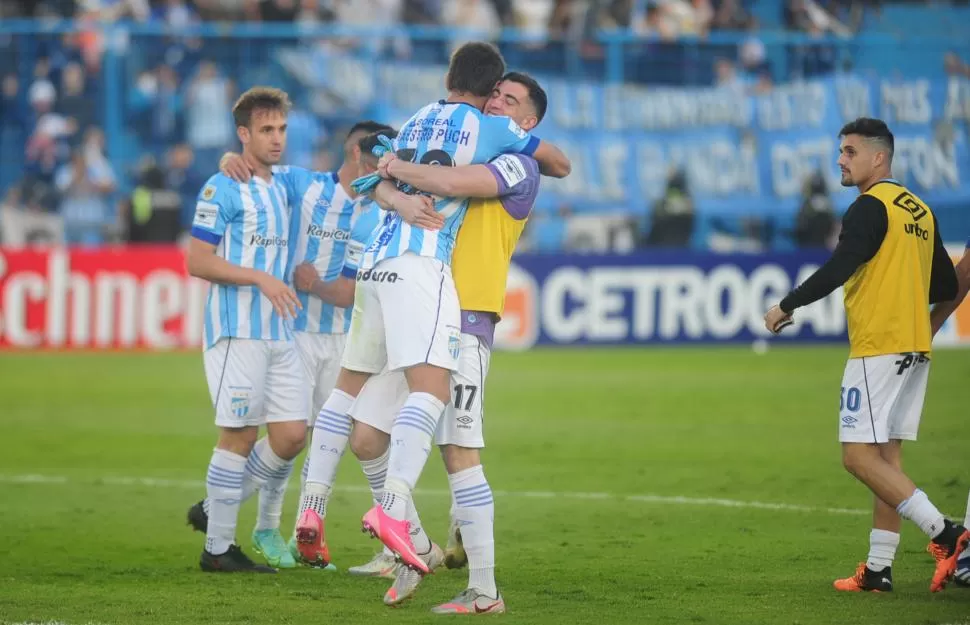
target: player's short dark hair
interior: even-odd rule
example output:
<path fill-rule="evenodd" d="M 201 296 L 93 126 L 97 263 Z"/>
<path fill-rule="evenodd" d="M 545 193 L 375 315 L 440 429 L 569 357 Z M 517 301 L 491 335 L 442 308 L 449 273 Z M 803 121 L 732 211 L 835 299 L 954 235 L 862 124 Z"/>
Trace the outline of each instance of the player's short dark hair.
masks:
<path fill-rule="evenodd" d="M 887 125 L 883 120 L 871 118 L 858 118 L 844 125 L 840 131 L 839 137 L 855 134 L 877 142 L 883 144 L 887 149 L 891 158 L 894 151 L 894 137 Z"/>
<path fill-rule="evenodd" d="M 446 78 L 446 87 L 448 91 L 468 93 L 476 96 L 485 97 L 489 96 L 506 70 L 504 59 L 498 49 L 492 44 L 485 42 L 470 42 L 461 46 L 452 54 Z"/>
<path fill-rule="evenodd" d="M 271 87 L 254 87 L 241 94 L 232 109 L 233 118 L 236 126 L 249 128 L 252 120 L 253 112 L 257 110 L 278 111 L 287 116 L 292 105 L 286 92 L 280 89 Z"/>
<path fill-rule="evenodd" d="M 506 73 L 500 81 L 510 81 L 522 85 L 527 89 L 529 97 L 535 109 L 538 122 L 541 122 L 546 112 L 548 104 L 547 94 L 535 79 L 527 74 L 515 71 Z"/>
<path fill-rule="evenodd" d="M 392 140 L 397 137 L 397 131 L 388 126 L 386 130 L 380 130 L 367 135 L 363 137 L 358 141 L 358 145 L 361 151 L 361 156 L 376 158 L 373 153 L 373 148 L 380 144 L 378 137 L 384 136 Z"/>
<path fill-rule="evenodd" d="M 368 134 L 383 132 L 396 132 L 391 126 L 371 120 L 364 120 L 356 123 L 351 127 L 346 136 L 346 139 L 350 139 L 354 134 L 362 132 Z"/>

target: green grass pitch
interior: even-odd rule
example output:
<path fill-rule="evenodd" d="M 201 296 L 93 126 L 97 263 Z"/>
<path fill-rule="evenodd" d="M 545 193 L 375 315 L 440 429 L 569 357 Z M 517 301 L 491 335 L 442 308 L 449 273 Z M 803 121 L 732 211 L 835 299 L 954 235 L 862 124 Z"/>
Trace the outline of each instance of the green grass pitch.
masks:
<path fill-rule="evenodd" d="M 776 348 L 760 356 L 748 348 L 672 349 L 550 350 L 495 354 L 486 394 L 486 472 L 496 495 L 497 578 L 510 612 L 494 620 L 514 624 L 909 625 L 970 624 L 970 591 L 952 586 L 938 596 L 928 593 L 932 564 L 923 534 L 907 523 L 894 569 L 896 591 L 890 595 L 837 594 L 831 580 L 851 574 L 868 550 L 870 494 L 841 469 L 836 417 L 845 347 Z M 0 354 L 0 623 L 44 622 L 124 624 L 215 623 L 431 623 L 458 617 L 434 617 L 428 610 L 463 589 L 467 572 L 442 570 L 426 579 L 412 602 L 393 610 L 380 603 L 388 581 L 351 579 L 345 568 L 366 561 L 379 545 L 361 533 L 359 520 L 369 502 L 364 479 L 352 454 L 345 455 L 328 519 L 328 538 L 339 573 L 302 569 L 273 576 L 211 576 L 197 570 L 203 538 L 185 525 L 185 509 L 204 494 L 203 479 L 215 436 L 199 353 L 172 354 Z M 904 465 L 942 511 L 962 519 L 970 486 L 970 351 L 937 351 L 919 441 L 904 452 Z M 428 464 L 415 499 L 431 537 L 444 545 L 449 501 L 442 463 L 435 453 Z M 237 539 L 249 553 L 255 501 L 244 505 Z M 284 513 L 284 529 L 292 526 L 297 493 L 292 479 Z"/>

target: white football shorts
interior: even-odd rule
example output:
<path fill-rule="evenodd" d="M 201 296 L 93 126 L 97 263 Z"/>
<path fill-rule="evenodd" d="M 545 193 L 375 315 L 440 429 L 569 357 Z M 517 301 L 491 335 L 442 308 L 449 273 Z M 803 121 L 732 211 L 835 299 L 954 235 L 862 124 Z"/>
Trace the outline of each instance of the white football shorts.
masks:
<path fill-rule="evenodd" d="M 215 422 L 218 427 L 236 428 L 261 425 L 272 422 L 305 421 L 309 413 L 306 393 L 307 375 L 293 342 L 236 338 L 223 338 L 203 353 L 204 368 L 215 413 Z"/>
<path fill-rule="evenodd" d="M 460 350 L 460 312 L 457 294 L 449 266 L 435 259 L 407 253 L 402 256 L 381 261 L 373 270 L 358 272 L 352 320 L 342 365 L 351 370 L 376 374 L 384 370 L 399 371 L 418 364 L 427 363 L 453 371 L 457 370 Z"/>
<path fill-rule="evenodd" d="M 305 332 L 294 332 L 294 339 L 301 358 L 307 369 L 308 381 L 307 390 L 308 424 L 311 428 L 317 414 L 332 392 L 341 368 L 341 361 L 346 343 L 346 334 L 328 334 Z"/>
<path fill-rule="evenodd" d="M 884 444 L 892 440 L 916 440 L 927 388 L 930 360 L 921 354 L 909 354 L 883 355 L 848 359 L 842 383 L 839 417 L 839 442 Z"/>
<path fill-rule="evenodd" d="M 455 445 L 467 448 L 484 448 L 483 418 L 484 388 L 490 361 L 490 350 L 486 343 L 476 336 L 462 333 L 458 372 L 452 373 L 452 401 L 447 407 L 437 427 L 435 441 L 438 445 Z M 399 371 L 386 371 L 368 380 L 352 406 L 350 414 L 353 419 L 389 434 L 397 415 L 407 398 L 409 391 L 404 373 Z"/>

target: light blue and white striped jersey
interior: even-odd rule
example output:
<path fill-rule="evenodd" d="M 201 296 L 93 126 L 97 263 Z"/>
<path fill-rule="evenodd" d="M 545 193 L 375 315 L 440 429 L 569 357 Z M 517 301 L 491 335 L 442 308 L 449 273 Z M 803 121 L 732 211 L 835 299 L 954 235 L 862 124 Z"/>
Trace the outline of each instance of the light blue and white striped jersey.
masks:
<path fill-rule="evenodd" d="M 194 237 L 218 247 L 216 253 L 234 265 L 263 271 L 281 280 L 285 279 L 288 259 L 289 217 L 287 189 L 276 175 L 270 183 L 255 176 L 247 183 L 238 183 L 220 173 L 210 178 L 199 194 L 191 232 Z M 269 300 L 254 286 L 225 285 L 212 283 L 209 288 L 204 317 L 204 345 L 211 348 L 220 338 L 229 337 L 268 340 L 281 340 L 289 338 L 284 329 L 283 321 Z"/>
<path fill-rule="evenodd" d="M 286 187 L 290 198 L 291 218 L 289 257 L 286 271 L 287 281 L 291 283 L 296 266 L 303 263 L 312 263 L 323 281 L 332 281 L 340 277 L 347 257 L 351 252 L 355 236 L 364 238 L 355 242 L 359 250 L 367 243 L 377 225 L 376 217 L 367 215 L 366 207 L 361 205 L 361 201 L 350 197 L 335 172 L 316 172 L 297 167 L 278 167 L 273 170 Z M 305 292 L 297 292 L 303 306 L 293 324 L 294 331 L 330 334 L 341 334 L 348 332 L 351 316 L 347 310 L 325 302 L 320 298 Z"/>
<path fill-rule="evenodd" d="M 365 250 L 376 235 L 381 225 L 388 219 L 396 214 L 382 209 L 376 202 L 366 197 L 362 201 L 361 214 L 353 229 L 351 236 L 351 241 L 348 245 L 344 266 L 341 275 L 347 278 L 356 279 Z M 348 314 L 347 326 L 349 332 L 349 316 Z"/>
<path fill-rule="evenodd" d="M 394 142 L 394 146 L 398 156 L 416 163 L 455 166 L 485 163 L 503 153 L 518 153 L 533 155 L 540 141 L 523 130 L 510 118 L 502 116 L 485 116 L 481 111 L 466 103 L 449 103 L 442 100 L 426 106 L 405 123 Z M 384 259 L 400 256 L 408 252 L 437 259 L 450 266 L 455 240 L 468 206 L 468 198 L 441 198 L 435 197 L 435 209 L 445 217 L 445 225 L 438 231 L 429 231 L 408 225 L 396 214 L 386 220 L 365 253 L 361 265 L 361 269 L 370 269 Z"/>

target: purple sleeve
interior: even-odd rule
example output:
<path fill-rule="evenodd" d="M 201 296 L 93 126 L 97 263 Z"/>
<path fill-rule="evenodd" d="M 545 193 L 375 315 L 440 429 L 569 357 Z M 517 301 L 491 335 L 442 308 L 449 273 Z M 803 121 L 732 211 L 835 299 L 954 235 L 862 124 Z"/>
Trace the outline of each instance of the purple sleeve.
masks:
<path fill-rule="evenodd" d="M 504 208 L 514 219 L 521 220 L 528 217 L 536 199 L 539 190 L 540 176 L 538 164 L 533 158 L 522 154 L 504 154 L 486 165 L 496 179 L 498 186 L 498 195 Z"/>

